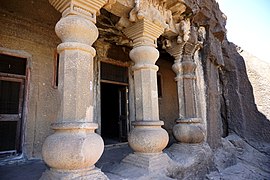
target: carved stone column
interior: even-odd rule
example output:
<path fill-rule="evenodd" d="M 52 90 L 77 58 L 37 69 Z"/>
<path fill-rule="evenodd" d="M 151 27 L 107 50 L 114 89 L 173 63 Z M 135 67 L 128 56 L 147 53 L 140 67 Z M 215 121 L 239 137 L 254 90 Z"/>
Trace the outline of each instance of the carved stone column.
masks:
<path fill-rule="evenodd" d="M 174 136 L 178 142 L 183 143 L 200 143 L 204 141 L 204 135 L 205 137 L 204 129 L 202 125 L 202 120 L 199 116 L 198 107 L 196 100 L 196 78 L 197 78 L 195 73 L 196 67 L 193 56 L 196 50 L 198 50 L 199 44 L 193 33 L 193 37 L 188 40 L 179 42 L 178 43 L 175 39 L 172 43 L 171 47 L 168 47 L 167 50 L 171 55 L 175 57 L 175 61 L 172 67 L 173 70 L 177 75 L 175 79 L 177 83 L 178 98 L 179 106 L 179 117 L 176 121 L 176 124 L 173 128 L 173 132 Z"/>
<path fill-rule="evenodd" d="M 156 75 L 158 68 L 155 64 L 159 56 L 159 52 L 156 48 L 156 40 L 163 32 L 163 28 L 146 19 L 142 19 L 124 30 L 124 34 L 128 37 L 133 40 L 133 48 L 130 53 L 130 57 L 134 62 L 135 64 L 132 68 L 134 75 L 135 94 L 135 98 L 136 120 L 133 124 L 134 128 L 131 132 L 128 138 L 130 147 L 136 152 L 124 159 L 124 162 L 128 162 L 147 169 L 154 169 L 159 167 L 153 167 L 153 164 L 148 163 L 154 159 L 162 161 L 162 151 L 166 146 L 168 142 L 168 133 L 160 127 L 165 123 L 159 120 L 158 98 L 157 85 L 157 75 Z M 161 158 L 153 158 L 159 156 L 161 157 Z M 162 166 L 161 162 L 160 166 Z"/>
<path fill-rule="evenodd" d="M 59 118 L 56 123 L 52 124 L 52 129 L 56 131 L 46 139 L 43 145 L 42 153 L 44 162 L 49 166 L 49 170 L 44 173 L 41 179 L 108 179 L 98 168 L 97 170 L 94 165 L 100 157 L 104 149 L 104 144 L 102 138 L 94 132 L 98 127 L 96 123 L 93 123 L 93 58 L 96 52 L 92 45 L 98 36 L 98 30 L 94 23 L 95 23 L 97 11 L 105 4 L 107 0 L 48 0 L 56 9 L 62 13 L 62 17 L 56 25 L 55 29 L 57 36 L 63 41 L 57 48 L 60 55 L 59 68 L 59 92 L 61 99 L 61 105 L 59 109 Z"/>

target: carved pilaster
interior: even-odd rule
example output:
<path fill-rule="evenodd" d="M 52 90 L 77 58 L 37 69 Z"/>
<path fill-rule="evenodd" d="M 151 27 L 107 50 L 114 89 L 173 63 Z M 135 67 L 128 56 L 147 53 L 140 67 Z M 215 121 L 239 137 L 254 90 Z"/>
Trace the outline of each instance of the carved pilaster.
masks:
<path fill-rule="evenodd" d="M 173 133 L 178 142 L 187 143 L 201 143 L 204 139 L 204 131 L 201 122 L 202 121 L 198 114 L 198 106 L 196 100 L 196 78 L 197 78 L 195 73 L 196 67 L 194 60 L 194 55 L 195 51 L 197 51 L 201 44 L 197 40 L 196 34 L 193 27 L 191 34 L 190 29 L 187 25 L 190 23 L 183 23 L 182 32 L 187 32 L 182 34 L 181 41 L 179 41 L 179 35 L 177 40 L 172 41 L 173 44 L 169 47 L 167 47 L 167 51 L 173 56 L 175 57 L 175 62 L 172 68 L 177 75 L 175 79 L 177 81 L 177 85 L 179 108 L 179 117 L 176 121 L 176 124 L 173 128 Z M 188 28 L 190 30 L 184 30 Z"/>
<path fill-rule="evenodd" d="M 178 100 L 179 108 L 179 119 L 181 119 L 185 117 L 185 102 L 183 98 L 181 97 L 184 97 L 183 84 L 183 73 L 182 58 L 183 48 L 186 42 L 184 42 L 178 43 L 177 39 L 175 38 L 170 42 L 170 46 L 166 46 L 168 47 L 166 49 L 168 53 L 172 55 L 175 59 L 174 63 L 172 67 L 173 70 L 176 74 L 175 80 L 177 83 Z"/>
<path fill-rule="evenodd" d="M 95 23 L 97 11 L 105 4 L 106 0 L 48 0 L 56 9 L 62 13 L 62 17 L 56 25 L 55 30 L 57 35 L 63 42 L 57 46 L 57 50 L 60 55 L 59 68 L 59 94 L 62 101 L 59 110 L 59 114 L 57 122 L 51 125 L 55 132 L 46 139 L 43 145 L 42 153 L 44 162 L 51 168 L 42 175 L 41 179 L 108 179 L 98 168 L 97 170 L 94 165 L 100 157 L 104 148 L 104 144 L 102 138 L 93 131 L 98 128 L 97 124 L 93 122 L 93 58 L 96 52 L 92 45 L 96 40 L 98 36 L 98 30 L 94 23 Z"/>

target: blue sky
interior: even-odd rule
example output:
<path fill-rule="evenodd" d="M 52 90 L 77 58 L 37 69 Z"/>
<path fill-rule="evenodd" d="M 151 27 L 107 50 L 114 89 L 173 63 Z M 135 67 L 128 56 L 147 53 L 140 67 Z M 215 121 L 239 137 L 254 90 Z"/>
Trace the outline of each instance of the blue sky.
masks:
<path fill-rule="evenodd" d="M 256 56 L 260 59 L 266 61 L 270 63 L 270 0 L 217 0 L 222 11 L 227 17 L 227 23 L 226 27 L 227 31 L 227 36 L 229 41 L 233 42 L 241 47 L 245 50 Z"/>

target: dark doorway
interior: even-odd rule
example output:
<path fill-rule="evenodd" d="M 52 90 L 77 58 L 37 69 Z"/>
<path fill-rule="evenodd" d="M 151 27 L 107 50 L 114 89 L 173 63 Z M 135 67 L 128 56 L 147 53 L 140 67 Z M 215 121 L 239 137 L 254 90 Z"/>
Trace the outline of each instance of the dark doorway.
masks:
<path fill-rule="evenodd" d="M 21 152 L 21 142 L 22 120 L 23 108 L 24 90 L 26 70 L 26 59 L 0 54 L 0 157 L 5 157 L 10 155 L 14 155 Z"/>
<path fill-rule="evenodd" d="M 106 83 L 102 82 L 101 85 L 101 134 L 104 140 L 105 144 L 113 144 L 127 141 L 127 134 L 129 129 L 128 124 L 128 106 L 127 95 L 128 91 L 127 90 L 127 86 L 123 85 L 114 84 L 110 83 Z"/>

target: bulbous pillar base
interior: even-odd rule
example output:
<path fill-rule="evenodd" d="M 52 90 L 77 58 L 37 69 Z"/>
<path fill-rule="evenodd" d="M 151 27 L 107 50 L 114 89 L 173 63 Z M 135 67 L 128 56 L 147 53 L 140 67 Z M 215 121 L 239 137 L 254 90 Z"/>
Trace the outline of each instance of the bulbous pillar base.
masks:
<path fill-rule="evenodd" d="M 94 165 L 98 160 L 102 154 L 104 149 L 104 144 L 102 138 L 97 134 L 93 132 L 97 127 L 97 125 L 93 123 L 79 122 L 70 123 L 64 122 L 66 123 L 58 123 L 54 124 L 52 128 L 55 130 L 55 133 L 47 137 L 43 145 L 42 152 L 43 159 L 46 164 L 51 168 L 43 174 L 42 179 L 63 179 L 64 177 L 67 179 L 78 179 L 82 178 L 82 177 L 86 179 L 91 176 L 99 176 L 98 174 L 102 176 L 107 177 L 102 173 L 97 173 L 101 170 L 96 169 Z"/>
<path fill-rule="evenodd" d="M 176 140 L 180 143 L 200 143 L 204 141 L 205 133 L 204 133 L 200 118 L 188 118 L 190 119 L 185 119 L 177 120 L 176 123 L 177 123 L 173 128 L 173 134 Z"/>
<path fill-rule="evenodd" d="M 158 153 L 156 154 L 162 153 L 162 151 L 166 146 L 167 145 L 169 140 L 168 133 L 160 126 L 164 124 L 162 121 L 137 121 L 132 124 L 136 127 L 131 131 L 129 135 L 128 140 L 130 146 L 135 152 L 136 153 L 145 153 L 143 154 L 152 153 Z"/>

